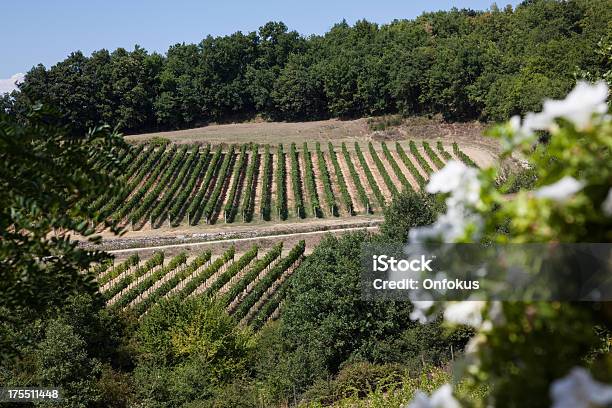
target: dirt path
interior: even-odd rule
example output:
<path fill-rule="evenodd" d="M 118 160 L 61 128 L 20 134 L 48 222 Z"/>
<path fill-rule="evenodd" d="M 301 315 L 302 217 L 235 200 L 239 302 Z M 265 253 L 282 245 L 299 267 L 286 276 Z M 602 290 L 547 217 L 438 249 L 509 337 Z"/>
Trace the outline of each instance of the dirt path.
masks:
<path fill-rule="evenodd" d="M 236 248 L 237 253 L 246 251 L 255 244 L 259 244 L 262 251 L 272 247 L 282 239 L 285 248 L 291 248 L 301 240 L 306 240 L 307 253 L 311 253 L 318 242 L 328 233 L 339 234 L 350 232 L 367 230 L 374 231 L 378 229 L 378 225 L 371 225 L 369 224 L 361 226 L 333 229 L 272 235 L 261 237 L 253 237 L 230 239 L 226 239 L 202 242 L 183 243 L 134 248 L 107 251 L 113 254 L 118 258 L 124 258 L 137 251 L 143 259 L 146 259 L 156 251 L 164 250 L 165 256 L 169 258 L 181 252 L 186 251 L 192 254 L 194 250 L 197 253 L 209 248 L 214 253 L 222 253 L 234 244 Z"/>
<path fill-rule="evenodd" d="M 495 159 L 493 155 L 490 152 L 478 147 L 463 147 L 460 145 L 460 149 L 466 154 L 481 168 L 489 167 L 494 163 Z M 452 155 L 452 145 L 450 152 Z"/>

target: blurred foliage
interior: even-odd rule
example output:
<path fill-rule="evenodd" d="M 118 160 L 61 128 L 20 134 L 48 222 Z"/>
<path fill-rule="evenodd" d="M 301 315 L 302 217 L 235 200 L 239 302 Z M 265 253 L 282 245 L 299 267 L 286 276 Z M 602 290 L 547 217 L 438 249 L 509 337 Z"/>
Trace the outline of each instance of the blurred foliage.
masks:
<path fill-rule="evenodd" d="M 86 272 L 92 263 L 108 259 L 108 255 L 101 252 L 82 249 L 71 237 L 77 233 L 93 242 L 97 241 L 92 225 L 104 224 L 119 233 L 118 227 L 106 221 L 104 215 L 90 210 L 88 204 L 105 192 L 119 192 L 122 186 L 118 180 L 122 169 L 117 155 L 127 147 L 121 136 L 106 127 L 94 128 L 81 136 L 72 136 L 69 129 L 58 124 L 56 114 L 45 107 L 34 106 L 20 123 L 13 117 L 0 112 L 0 254 L 0 308 L 3 321 L 13 322 L 17 313 L 29 320 L 37 315 L 63 305 L 69 295 L 80 293 L 95 295 L 98 289 L 93 276 Z M 2 352 L 9 352 L 13 347 L 1 334 Z"/>

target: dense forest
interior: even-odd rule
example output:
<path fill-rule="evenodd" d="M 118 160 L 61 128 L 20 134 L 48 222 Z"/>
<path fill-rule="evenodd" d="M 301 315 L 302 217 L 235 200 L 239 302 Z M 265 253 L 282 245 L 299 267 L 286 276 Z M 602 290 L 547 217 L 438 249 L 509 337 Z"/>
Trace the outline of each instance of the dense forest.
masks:
<path fill-rule="evenodd" d="M 344 21 L 335 25 L 324 35 L 303 36 L 280 22 L 269 22 L 255 32 L 216 37 L 208 36 L 198 44 L 175 44 L 165 54 L 151 53 L 137 45 L 131 52 L 121 48 L 112 52 L 102 49 L 88 57 L 77 51 L 49 69 L 40 64 L 29 71 L 18 93 L 0 98 L 4 109 L 20 115 L 30 103 L 44 102 L 58 109 L 64 121 L 80 133 L 100 123 L 107 123 L 129 133 L 190 127 L 208 123 L 248 119 L 256 115 L 272 120 L 299 121 L 333 117 L 347 118 L 394 113 L 409 115 L 440 114 L 447 120 L 503 120 L 511 115 L 538 109 L 544 97 L 561 97 L 573 87 L 576 78 L 590 74 L 597 76 L 608 69 L 609 60 L 603 51 L 612 37 L 612 8 L 609 0 L 574 0 L 570 1 L 528 0 L 513 8 L 492 6 L 488 11 L 457 10 L 426 13 L 413 20 L 396 20 L 383 26 L 363 20 L 351 26 Z"/>

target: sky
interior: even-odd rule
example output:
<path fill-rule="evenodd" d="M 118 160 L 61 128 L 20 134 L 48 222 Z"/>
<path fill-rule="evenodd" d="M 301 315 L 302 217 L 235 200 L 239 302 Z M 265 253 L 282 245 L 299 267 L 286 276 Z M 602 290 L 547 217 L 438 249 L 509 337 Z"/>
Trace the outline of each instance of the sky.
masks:
<path fill-rule="evenodd" d="M 80 50 L 88 56 L 92 51 L 104 48 L 111 50 L 120 47 L 131 49 L 137 44 L 149 50 L 164 53 L 170 45 L 182 42 L 196 43 L 208 35 L 224 35 L 239 31 L 247 32 L 256 30 L 268 21 L 282 21 L 292 30 L 296 30 L 302 34 L 323 34 L 334 24 L 345 18 L 351 24 L 362 18 L 379 23 L 387 23 L 395 19 L 411 19 L 426 11 L 447 10 L 453 7 L 482 10 L 489 8 L 494 0 L 456 1 L 440 0 L 417 1 L 401 0 L 299 0 L 217 0 L 213 1 L 199 0 L 53 0 L 31 0 L 26 2 L 11 1 L 0 4 L 0 88 L 10 87 L 19 73 L 25 73 L 33 66 L 41 63 L 48 67 L 62 60 L 73 51 Z M 500 8 L 508 4 L 517 5 L 519 1 L 505 0 L 496 2 Z"/>

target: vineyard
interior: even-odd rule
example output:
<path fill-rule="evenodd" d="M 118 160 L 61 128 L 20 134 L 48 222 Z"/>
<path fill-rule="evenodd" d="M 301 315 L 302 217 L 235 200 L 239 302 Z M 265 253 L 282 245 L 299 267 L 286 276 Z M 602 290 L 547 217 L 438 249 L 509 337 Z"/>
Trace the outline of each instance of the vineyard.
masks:
<path fill-rule="evenodd" d="M 471 166 L 478 166 L 455 142 L 445 146 L 440 140 L 434 143 L 409 141 L 392 143 L 342 144 L 338 146 L 317 144 L 263 145 L 253 144 L 222 146 L 178 145 L 140 145 L 122 153 L 119 158 L 124 169 L 126 188 L 118 195 L 100 197 L 89 205 L 122 225 L 135 229 L 222 223 L 265 221 L 281 221 L 290 219 L 338 217 L 380 213 L 396 194 L 404 190 L 421 190 L 433 172 L 443 167 L 448 160 L 460 160 Z"/>
<path fill-rule="evenodd" d="M 268 320 L 277 318 L 291 274 L 303 260 L 306 242 L 302 241 L 284 253 L 282 241 L 261 254 L 259 246 L 255 245 L 242 254 L 237 254 L 234 246 L 215 257 L 209 250 L 203 251 L 190 259 L 184 251 L 168 259 L 163 252 L 156 252 L 145 261 L 135 254 L 120 262 L 101 264 L 92 270 L 99 283 L 101 293 L 109 308 L 116 310 L 130 310 L 136 317 L 142 317 L 162 299 L 173 297 L 180 299 L 195 296 L 202 296 L 218 300 L 242 325 L 251 325 L 256 329 L 261 328 Z"/>

